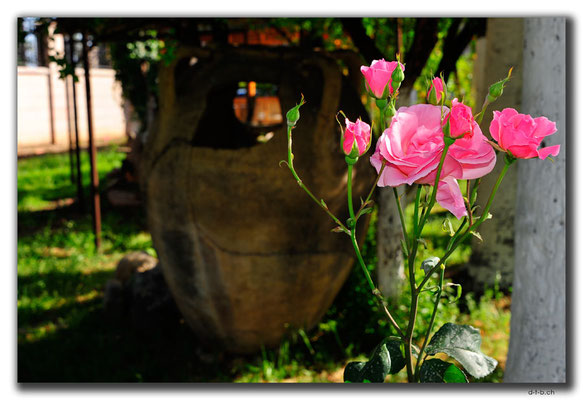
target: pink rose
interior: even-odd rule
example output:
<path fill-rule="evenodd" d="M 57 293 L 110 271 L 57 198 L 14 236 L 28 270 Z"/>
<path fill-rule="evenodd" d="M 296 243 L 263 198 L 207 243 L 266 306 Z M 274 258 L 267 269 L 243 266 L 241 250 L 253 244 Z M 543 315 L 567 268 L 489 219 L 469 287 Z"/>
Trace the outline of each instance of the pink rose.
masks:
<path fill-rule="evenodd" d="M 477 126 L 474 120 L 471 108 L 468 106 L 461 103 L 455 98 L 452 102 L 451 110 L 444 120 L 444 122 L 450 121 L 450 135 L 455 138 L 464 135 L 464 137 L 468 135 L 473 136 L 474 126 Z"/>
<path fill-rule="evenodd" d="M 515 109 L 507 108 L 502 111 L 494 111 L 494 116 L 489 129 L 493 138 L 503 150 L 508 152 L 515 157 L 525 159 L 537 157 L 544 159 L 550 155 L 554 156 L 558 155 L 560 149 L 560 145 L 551 146 L 539 149 L 540 144 L 544 138 L 556 132 L 556 124 L 545 117 L 532 118 L 530 115 L 520 114 Z"/>
<path fill-rule="evenodd" d="M 360 156 L 366 152 L 370 146 L 371 140 L 371 131 L 370 126 L 359 118 L 356 122 L 352 123 L 347 117 L 345 120 L 346 128 L 343 134 L 342 143 L 343 150 L 346 155 Z"/>
<path fill-rule="evenodd" d="M 441 107 L 427 104 L 419 104 L 408 107 L 401 107 L 393 117 L 390 125 L 379 138 L 375 152 L 371 158 L 371 163 L 379 173 L 383 161 L 387 164 L 379 180 L 378 185 L 395 187 L 404 184 L 410 185 L 414 183 L 434 185 L 437 170 L 444 148 L 441 114 Z M 495 152 L 487 142 L 476 122 L 473 120 L 473 134 L 459 139 L 449 147 L 441 172 L 436 201 L 455 215 L 458 219 L 467 214 L 461 192 L 456 179 L 474 179 L 485 175 L 493 169 L 496 161 Z M 444 113 L 449 114 L 449 109 L 443 107 Z"/>
<path fill-rule="evenodd" d="M 391 85 L 391 77 L 393 72 L 399 64 L 404 72 L 404 66 L 396 61 L 388 62 L 383 59 L 380 60 L 375 60 L 372 62 L 370 67 L 361 66 L 361 72 L 363 73 L 365 80 L 365 84 L 367 91 L 379 99 L 385 99 L 389 97 L 389 95 L 393 94 L 393 89 Z"/>
<path fill-rule="evenodd" d="M 444 81 L 439 77 L 437 77 L 432 80 L 429 88 L 427 92 L 427 100 L 434 104 L 440 103 L 442 96 L 444 92 Z"/>

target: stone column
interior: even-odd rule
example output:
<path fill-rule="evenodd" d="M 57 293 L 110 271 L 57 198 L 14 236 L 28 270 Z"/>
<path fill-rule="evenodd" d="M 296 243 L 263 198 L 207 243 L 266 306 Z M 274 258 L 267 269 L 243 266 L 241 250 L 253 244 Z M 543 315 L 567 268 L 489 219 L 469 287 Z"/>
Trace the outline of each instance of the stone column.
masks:
<path fill-rule="evenodd" d="M 536 159 L 518 161 L 518 179 L 515 227 L 515 268 L 512 301 L 511 335 L 505 377 L 505 382 L 566 382 L 566 309 L 566 232 L 565 228 L 566 178 L 566 158 L 567 152 L 565 107 L 566 73 L 565 18 L 525 18 L 524 33 L 523 112 L 535 117 L 543 115 L 557 123 L 557 133 L 543 140 L 543 146 L 562 144 L 561 152 L 553 162 Z"/>
<path fill-rule="evenodd" d="M 490 85 L 506 77 L 509 69 L 513 68 L 512 78 L 505 89 L 503 95 L 493 104 L 489 106 L 480 126 L 486 137 L 491 138 L 489 128 L 493 115 L 492 110 L 501 110 L 508 107 L 520 110 L 522 90 L 522 73 L 523 18 L 490 18 L 487 22 L 486 37 L 478 41 L 477 50 L 477 60 L 474 67 L 474 84 L 476 96 L 475 113 L 479 112 L 482 106 Z M 484 242 L 473 237 L 471 261 L 464 267 L 472 283 L 465 290 L 483 290 L 485 286 L 492 287 L 497 279 L 501 288 L 508 288 L 512 283 L 514 264 L 514 228 L 513 224 L 515 209 L 517 176 L 516 167 L 507 173 L 490 210 L 493 219 L 483 224 L 479 230 Z M 495 169 L 489 174 L 482 178 L 477 203 L 482 208 L 486 205 L 488 198 L 504 164 L 503 154 L 499 154 Z"/>

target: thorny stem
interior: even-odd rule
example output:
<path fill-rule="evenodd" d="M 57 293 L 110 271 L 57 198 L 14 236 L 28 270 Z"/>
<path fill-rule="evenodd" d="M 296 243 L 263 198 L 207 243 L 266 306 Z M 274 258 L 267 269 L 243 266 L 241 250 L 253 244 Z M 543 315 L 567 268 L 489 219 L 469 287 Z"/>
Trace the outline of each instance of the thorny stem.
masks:
<path fill-rule="evenodd" d="M 294 168 L 293 163 L 292 142 L 292 138 L 291 134 L 292 126 L 288 125 L 287 129 L 288 147 L 288 159 L 287 164 L 291 172 L 298 184 L 309 196 L 320 207 L 327 213 L 340 228 L 346 234 L 350 235 L 350 232 L 343 223 L 338 220 L 338 219 L 328 208 L 322 201 L 317 199 L 312 193 L 305 185 L 299 177 Z"/>
<path fill-rule="evenodd" d="M 420 198 L 422 187 L 421 185 L 417 185 L 416 199 L 415 201 L 414 216 L 413 220 L 414 226 L 413 232 L 414 238 L 413 236 L 412 240 L 415 240 L 417 236 L 418 232 L 418 227 L 419 219 L 418 221 L 419 215 L 419 208 Z"/>
<path fill-rule="evenodd" d="M 370 190 L 368 195 L 357 212 L 355 218 L 355 223 L 361 215 L 365 207 L 366 207 L 372 196 L 385 167 L 386 167 L 386 163 L 384 161 L 378 173 L 374 183 Z"/>
<path fill-rule="evenodd" d="M 419 235 L 421 235 L 423 228 L 428 217 L 434 205 L 435 205 L 438 185 L 442 169 L 446 156 L 447 152 L 450 146 L 446 143 L 444 147 L 440 162 L 438 166 L 435 180 L 430 201 L 428 206 L 424 213 L 422 214 L 420 223 L 419 224 Z"/>
<path fill-rule="evenodd" d="M 459 235 L 465 225 L 468 221 L 468 219 L 469 218 L 465 217 L 460 225 L 448 243 L 447 248 L 446 246 L 446 251 L 450 250 L 452 245 Z"/>
<path fill-rule="evenodd" d="M 411 251 L 409 253 L 408 263 L 409 275 L 409 280 L 411 291 L 411 305 L 409 319 L 409 323 L 405 339 L 406 344 L 405 349 L 407 368 L 408 382 L 415 382 L 415 373 L 413 367 L 413 357 L 412 352 L 414 327 L 415 327 L 420 289 L 416 288 L 415 269 L 415 260 L 419 242 L 417 236 L 421 236 L 424 226 L 431 211 L 436 201 L 437 189 L 442 169 L 449 146 L 446 141 L 443 151 L 436 173 L 436 176 L 430 201 L 420 220 L 417 231 L 417 235 L 413 242 Z M 416 369 L 420 363 L 418 359 Z"/>
<path fill-rule="evenodd" d="M 400 336 L 405 337 L 402 331 L 385 305 L 381 294 L 374 284 L 361 254 L 356 237 L 356 219 L 353 208 L 352 195 L 352 173 L 353 165 L 349 163 L 348 166 L 347 191 L 348 201 L 348 206 L 351 224 L 349 224 L 351 241 L 357 257 L 357 259 L 365 276 L 372 293 L 374 294 L 381 307 L 387 316 L 391 324 Z"/>
<path fill-rule="evenodd" d="M 463 234 L 454 240 L 452 244 L 437 264 L 426 275 L 419 285 L 417 290 L 420 291 L 430 278 L 432 274 L 438 270 L 449 256 L 456 250 L 457 246 L 463 242 L 470 234 L 488 218 L 488 213 L 496 193 L 505 175 L 509 168 L 514 162 L 516 159 L 506 157 L 506 162 L 493 188 L 483 213 L 479 219 L 471 226 L 469 226 Z"/>
<path fill-rule="evenodd" d="M 405 218 L 401 204 L 398 192 L 396 187 L 393 187 L 393 191 L 395 198 L 401 222 L 402 229 L 404 238 L 404 242 L 406 247 L 407 253 L 409 253 L 409 240 L 406 228 Z"/>
<path fill-rule="evenodd" d="M 439 280 L 438 291 L 436 296 L 436 300 L 434 304 L 434 307 L 430 321 L 426 332 L 424 341 L 421 348 L 419 352 L 419 357 L 421 357 L 425 349 L 428 342 L 429 336 L 433 327 L 438 309 L 442 294 L 443 288 L 445 268 L 442 266 Z M 419 375 L 421 364 L 419 361 L 416 366 L 415 373 L 415 379 L 417 380 L 419 379 Z"/>

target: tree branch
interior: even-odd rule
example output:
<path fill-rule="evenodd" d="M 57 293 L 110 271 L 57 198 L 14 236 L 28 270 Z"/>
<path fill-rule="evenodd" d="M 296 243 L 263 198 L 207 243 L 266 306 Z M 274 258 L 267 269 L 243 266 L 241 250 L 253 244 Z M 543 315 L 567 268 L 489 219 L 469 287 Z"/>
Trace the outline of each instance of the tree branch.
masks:
<path fill-rule="evenodd" d="M 438 18 L 419 18 L 416 22 L 414 38 L 414 42 L 407 52 L 404 59 L 406 63 L 405 78 L 401 87 L 412 87 L 417 78 L 419 77 L 427 61 L 437 42 Z"/>
<path fill-rule="evenodd" d="M 475 35 L 482 36 L 485 34 L 486 22 L 486 18 L 471 18 L 465 19 L 455 18 L 449 28 L 443 46 L 443 55 L 440 61 L 437 71 L 434 72 L 436 76 L 443 72 L 446 81 L 450 73 L 456 71 L 456 63 L 459 58 L 470 42 Z M 459 27 L 463 24 L 462 30 L 458 33 Z"/>
<path fill-rule="evenodd" d="M 363 25 L 361 18 L 341 18 L 339 19 L 342 24 L 346 33 L 350 36 L 354 44 L 369 65 L 374 60 L 385 58 L 385 56 L 376 46 L 374 40 L 367 35 Z"/>

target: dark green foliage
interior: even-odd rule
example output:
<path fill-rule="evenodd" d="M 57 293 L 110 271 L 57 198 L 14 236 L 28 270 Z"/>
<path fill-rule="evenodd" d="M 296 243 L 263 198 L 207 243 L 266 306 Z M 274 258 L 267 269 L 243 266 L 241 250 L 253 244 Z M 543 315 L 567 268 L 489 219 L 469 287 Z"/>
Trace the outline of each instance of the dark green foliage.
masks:
<path fill-rule="evenodd" d="M 386 338 L 375 348 L 367 362 L 352 362 L 347 365 L 344 372 L 344 381 L 353 383 L 366 381 L 374 383 L 380 383 L 384 382 L 385 378 L 388 374 L 394 374 L 400 371 L 405 365 L 405 360 L 400 346 L 401 342 L 397 340 Z"/>
<path fill-rule="evenodd" d="M 464 383 L 468 382 L 464 373 L 457 367 L 453 364 L 436 358 L 426 360 L 422 365 L 420 371 L 420 382 L 425 383 Z"/>
<path fill-rule="evenodd" d="M 477 378 L 481 378 L 491 373 L 495 368 L 497 364 L 496 360 L 483 354 L 480 350 L 481 342 L 482 341 L 479 330 L 469 325 L 458 325 L 451 323 L 446 323 L 434 334 L 425 351 L 432 356 L 438 353 L 444 353 L 455 359 L 465 368 L 468 373 Z"/>

